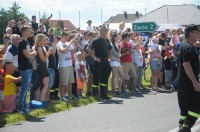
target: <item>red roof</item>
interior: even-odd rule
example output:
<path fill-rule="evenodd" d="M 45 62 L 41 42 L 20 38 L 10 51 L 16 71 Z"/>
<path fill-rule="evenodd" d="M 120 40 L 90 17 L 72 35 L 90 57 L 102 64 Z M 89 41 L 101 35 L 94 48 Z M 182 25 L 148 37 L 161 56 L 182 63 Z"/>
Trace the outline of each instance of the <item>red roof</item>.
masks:
<path fill-rule="evenodd" d="M 58 28 L 57 27 L 58 24 L 56 24 L 60 21 L 64 22 L 63 23 L 63 28 L 67 28 L 69 30 L 74 30 L 77 28 L 68 20 L 49 20 L 50 23 L 52 23 L 54 28 Z"/>

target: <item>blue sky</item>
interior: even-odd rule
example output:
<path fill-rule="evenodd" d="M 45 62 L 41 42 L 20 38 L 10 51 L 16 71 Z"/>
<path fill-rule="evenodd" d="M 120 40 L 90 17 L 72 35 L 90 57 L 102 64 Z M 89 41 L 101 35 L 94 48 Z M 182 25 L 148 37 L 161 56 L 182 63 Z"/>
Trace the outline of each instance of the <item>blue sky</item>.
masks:
<path fill-rule="evenodd" d="M 0 8 L 4 8 L 7 9 L 11 6 L 14 1 L 16 1 L 21 7 L 20 11 L 25 13 L 29 18 L 30 20 L 32 15 L 36 15 L 38 19 L 39 17 L 39 11 L 41 15 L 45 12 L 48 15 L 53 14 L 53 18 L 51 19 L 59 19 L 59 10 L 61 15 L 61 19 L 69 20 L 77 27 L 79 27 L 79 9 L 80 11 L 80 26 L 84 25 L 85 24 L 87 20 L 91 19 L 94 23 L 101 23 L 101 18 L 103 22 L 107 20 L 112 16 L 115 16 L 116 14 L 120 14 L 125 11 L 127 11 L 127 13 L 134 13 L 138 11 L 144 15 L 145 13 L 145 8 L 147 13 L 160 7 L 164 5 L 170 5 L 191 4 L 200 5 L 200 0 L 0 0 Z M 102 18 L 101 15 L 101 9 L 102 11 Z"/>

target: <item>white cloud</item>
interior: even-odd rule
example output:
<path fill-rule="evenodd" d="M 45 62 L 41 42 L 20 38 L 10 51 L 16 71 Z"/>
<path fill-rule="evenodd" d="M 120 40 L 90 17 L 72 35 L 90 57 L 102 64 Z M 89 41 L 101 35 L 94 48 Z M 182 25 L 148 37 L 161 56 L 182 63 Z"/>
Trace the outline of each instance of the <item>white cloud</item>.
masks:
<path fill-rule="evenodd" d="M 25 13 L 30 19 L 32 15 L 37 15 L 35 16 L 39 17 L 39 10 L 41 15 L 45 12 L 47 16 L 48 15 L 53 14 L 53 18 L 51 19 L 59 19 L 59 10 L 61 13 L 61 19 L 67 19 L 71 21 L 74 25 L 78 27 L 79 23 L 79 11 L 80 9 L 81 17 L 81 25 L 85 24 L 85 23 L 88 19 L 92 19 L 94 23 L 100 23 L 101 21 L 101 9 L 102 11 L 102 18 L 103 22 L 109 19 L 111 17 L 109 16 L 114 16 L 123 12 L 123 11 L 127 11 L 129 13 L 134 13 L 138 11 L 143 14 L 145 13 L 145 7 L 147 12 L 147 13 L 160 7 L 164 5 L 170 5 L 189 4 L 193 4 L 200 5 L 200 1 L 198 0 L 144 0 L 128 0 L 130 1 L 124 0 L 83 0 L 85 1 L 79 0 L 26 0 L 0 0 L 1 6 L 0 4 L 0 8 L 4 8 L 7 9 L 11 6 L 14 1 L 16 1 L 21 7 L 20 11 Z"/>

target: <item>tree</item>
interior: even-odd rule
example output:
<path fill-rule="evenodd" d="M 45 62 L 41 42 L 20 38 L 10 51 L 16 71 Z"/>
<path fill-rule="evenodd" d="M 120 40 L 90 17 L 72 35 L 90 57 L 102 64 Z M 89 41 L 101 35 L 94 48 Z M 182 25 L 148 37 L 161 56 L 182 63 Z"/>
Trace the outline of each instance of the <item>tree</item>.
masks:
<path fill-rule="evenodd" d="M 3 35 L 7 26 L 8 22 L 8 21 L 12 20 L 16 20 L 14 21 L 18 22 L 20 18 L 25 19 L 29 21 L 28 17 L 25 17 L 27 16 L 23 13 L 19 11 L 21 7 L 20 7 L 15 1 L 10 8 L 9 6 L 9 10 L 6 10 L 3 8 L 0 9 L 0 44 L 3 43 Z"/>
<path fill-rule="evenodd" d="M 14 19 L 17 23 L 21 17 L 23 19 L 29 20 L 25 15 L 25 14 L 19 11 L 21 7 L 19 5 L 19 3 L 18 5 L 15 1 L 12 5 L 12 7 L 9 7 L 8 14 L 10 18 L 10 19 Z"/>
<path fill-rule="evenodd" d="M 47 20 L 47 16 L 45 12 L 44 12 L 42 16 L 40 17 L 45 20 L 46 18 Z"/>

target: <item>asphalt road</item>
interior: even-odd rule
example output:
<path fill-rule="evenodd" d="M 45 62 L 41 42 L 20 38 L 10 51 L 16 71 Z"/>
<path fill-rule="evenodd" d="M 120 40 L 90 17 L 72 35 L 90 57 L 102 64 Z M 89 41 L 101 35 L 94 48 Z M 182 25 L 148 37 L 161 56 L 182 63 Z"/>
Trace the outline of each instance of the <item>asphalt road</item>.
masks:
<path fill-rule="evenodd" d="M 28 121 L 21 124 L 0 128 L 0 132 L 164 132 L 175 131 L 178 125 L 179 115 L 179 109 L 177 101 L 177 97 L 176 93 L 166 92 L 161 93 L 149 92 L 145 92 L 145 94 L 138 94 L 133 96 L 129 96 L 118 98 L 113 98 L 110 100 L 105 101 L 101 101 L 96 103 L 81 107 L 75 108 L 70 109 L 69 111 L 65 111 L 50 115 L 49 116 L 32 121 Z M 200 131 L 199 128 L 196 132 Z"/>

